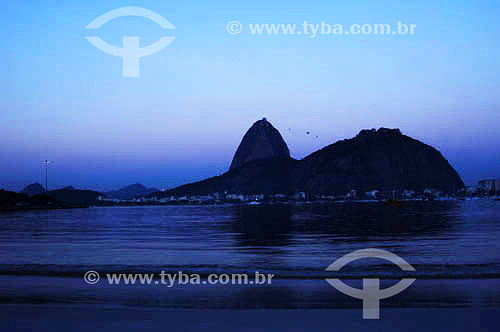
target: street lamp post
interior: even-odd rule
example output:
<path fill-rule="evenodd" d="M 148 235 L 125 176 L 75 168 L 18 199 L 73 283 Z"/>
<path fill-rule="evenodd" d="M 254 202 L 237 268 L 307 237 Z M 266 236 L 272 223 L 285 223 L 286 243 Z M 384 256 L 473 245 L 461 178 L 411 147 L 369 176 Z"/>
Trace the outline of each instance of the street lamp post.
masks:
<path fill-rule="evenodd" d="M 48 167 L 51 162 L 52 161 L 45 160 L 46 161 L 43 161 L 44 166 L 45 164 L 45 191 L 48 192 Z"/>

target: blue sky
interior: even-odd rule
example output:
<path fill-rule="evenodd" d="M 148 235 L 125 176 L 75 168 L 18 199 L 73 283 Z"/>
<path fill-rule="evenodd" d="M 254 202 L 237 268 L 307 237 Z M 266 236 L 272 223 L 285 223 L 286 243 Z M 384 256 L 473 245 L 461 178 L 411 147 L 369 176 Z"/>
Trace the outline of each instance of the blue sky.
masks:
<path fill-rule="evenodd" d="M 430 1 L 406 2 L 354 1 L 254 1 L 247 3 L 232 1 L 46 1 L 9 1 L 1 15 L 6 25 L 1 34 L 4 45 L 0 58 L 2 64 L 0 130 L 2 135 L 0 187 L 16 190 L 29 183 L 42 181 L 41 160 L 53 159 L 50 181 L 53 187 L 68 185 L 106 190 L 137 182 L 165 188 L 219 174 L 226 170 L 244 133 L 255 121 L 265 116 L 280 130 L 296 159 L 338 140 L 354 136 L 363 128 L 398 127 L 406 134 L 438 148 L 458 171 L 468 185 L 486 177 L 500 177 L 499 129 L 500 81 L 498 4 L 493 1 Z M 93 31 L 85 30 L 86 25 L 105 12 L 125 6 L 136 6 L 149 9 L 168 19 L 177 29 L 165 31 L 177 38 L 161 52 L 140 59 L 140 78 L 122 78 L 122 59 L 100 51 L 84 38 L 90 35 L 98 36 L 110 44 L 121 46 L 122 36 L 140 36 L 142 46 L 150 45 L 166 34 L 156 23 L 140 17 L 120 17 Z M 250 35 L 247 24 L 265 23 L 301 25 L 303 21 L 344 25 L 381 23 L 395 25 L 398 21 L 417 25 L 414 35 L 325 35 L 312 38 L 302 35 Z M 227 33 L 226 24 L 233 20 L 241 21 L 244 30 L 235 36 Z"/>

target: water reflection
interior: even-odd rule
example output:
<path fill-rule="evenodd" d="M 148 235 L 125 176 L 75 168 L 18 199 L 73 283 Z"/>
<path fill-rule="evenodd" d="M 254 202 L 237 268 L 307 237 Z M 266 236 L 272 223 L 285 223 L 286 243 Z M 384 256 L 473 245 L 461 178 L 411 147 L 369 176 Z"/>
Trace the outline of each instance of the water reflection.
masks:
<path fill-rule="evenodd" d="M 288 205 L 269 205 L 265 206 L 236 206 L 233 211 L 235 217 L 231 222 L 232 231 L 235 235 L 236 240 L 239 246 L 286 246 L 290 244 L 291 234 L 293 230 L 292 223 L 292 207 Z"/>
<path fill-rule="evenodd" d="M 238 244 L 242 246 L 284 246 L 292 244 L 293 238 L 315 236 L 319 239 L 329 238 L 333 241 L 356 242 L 371 241 L 375 238 L 416 238 L 426 236 L 445 236 L 449 238 L 460 229 L 464 221 L 458 214 L 459 205 L 439 202 L 422 204 L 409 202 L 407 205 L 395 207 L 378 204 L 339 204 L 294 206 L 284 205 L 250 206 L 237 206 L 232 210 L 233 216 L 230 220 L 230 228 Z M 219 226 L 226 227 L 225 223 Z"/>
<path fill-rule="evenodd" d="M 337 241 L 370 241 L 376 238 L 401 238 L 443 235 L 452 236 L 463 223 L 463 219 L 457 216 L 458 205 L 447 203 L 430 203 L 411 202 L 403 206 L 385 206 L 381 204 L 338 204 L 298 208 L 294 215 L 294 231 L 300 234 L 328 234 Z"/>

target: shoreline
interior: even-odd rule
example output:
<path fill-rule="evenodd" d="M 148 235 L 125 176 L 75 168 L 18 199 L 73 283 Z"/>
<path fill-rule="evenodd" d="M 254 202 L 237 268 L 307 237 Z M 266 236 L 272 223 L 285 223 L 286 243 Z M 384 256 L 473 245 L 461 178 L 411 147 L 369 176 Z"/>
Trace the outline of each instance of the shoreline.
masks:
<path fill-rule="evenodd" d="M 24 211 L 45 210 L 54 210 L 75 209 L 83 209 L 91 207 L 88 205 L 56 205 L 54 206 L 18 206 L 4 207 L 0 207 L 0 212 L 11 212 Z"/>
<path fill-rule="evenodd" d="M 458 198 L 436 199 L 413 199 L 385 200 L 371 200 L 367 199 L 361 200 L 321 200 L 299 201 L 248 201 L 236 202 L 232 201 L 228 202 L 172 202 L 165 203 L 155 202 L 128 202 L 109 204 L 105 203 L 85 205 L 68 205 L 46 206 L 4 206 L 0 207 L 0 212 L 12 212 L 35 211 L 96 208 L 123 207 L 164 207 L 187 206 L 197 207 L 198 206 L 256 206 L 297 206 L 310 205 L 349 204 L 378 204 L 382 206 L 394 207 L 403 206 L 408 203 L 421 203 L 464 202 L 476 201 L 489 202 L 495 202 L 500 201 L 500 198 L 491 197 L 487 198 Z"/>
<path fill-rule="evenodd" d="M 273 279 L 271 284 L 180 284 L 176 282 L 171 288 L 166 284 L 123 284 L 109 284 L 104 275 L 97 284 L 87 284 L 83 278 L 24 276 L 0 276 L 0 305 L 9 304 L 29 305 L 33 304 L 56 305 L 62 304 L 153 308 L 214 309 L 322 309 L 361 308 L 363 301 L 348 296 L 333 288 L 326 280 L 282 279 Z M 500 279 L 417 279 L 409 288 L 393 297 L 381 300 L 381 308 L 442 308 L 473 307 L 500 308 Z M 380 288 L 384 289 L 398 283 L 401 279 L 380 279 Z M 362 289 L 362 280 L 342 280 L 349 286 Z"/>

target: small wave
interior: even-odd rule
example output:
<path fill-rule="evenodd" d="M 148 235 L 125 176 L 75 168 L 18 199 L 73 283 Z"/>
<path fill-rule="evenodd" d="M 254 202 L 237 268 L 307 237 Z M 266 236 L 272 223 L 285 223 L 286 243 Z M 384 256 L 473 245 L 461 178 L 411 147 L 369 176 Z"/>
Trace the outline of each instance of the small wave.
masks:
<path fill-rule="evenodd" d="M 240 266 L 209 264 L 177 265 L 77 265 L 42 264 L 5 264 L 0 266 L 0 275 L 25 276 L 70 277 L 81 277 L 89 270 L 98 271 L 101 275 L 112 274 L 153 274 L 157 279 L 162 271 L 168 274 L 197 274 L 203 277 L 207 277 L 211 274 L 245 274 L 252 275 L 256 272 L 267 274 L 273 274 L 275 279 L 324 279 L 328 278 L 351 279 L 375 278 L 386 279 L 414 278 L 421 279 L 475 279 L 500 278 L 499 264 L 437 265 L 413 265 L 417 271 L 410 272 L 395 270 L 392 266 L 380 265 L 367 267 L 368 271 L 358 268 L 347 268 L 343 271 L 331 272 L 313 268 L 292 268 L 288 267 L 272 268 L 244 268 Z"/>

